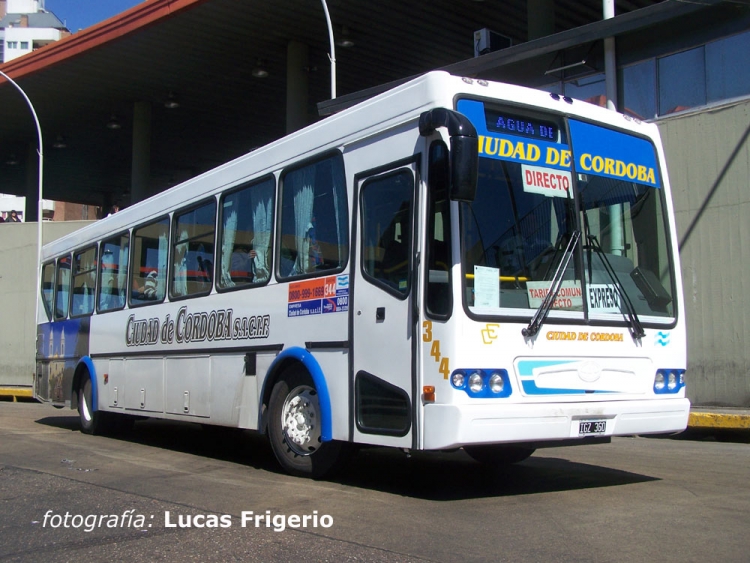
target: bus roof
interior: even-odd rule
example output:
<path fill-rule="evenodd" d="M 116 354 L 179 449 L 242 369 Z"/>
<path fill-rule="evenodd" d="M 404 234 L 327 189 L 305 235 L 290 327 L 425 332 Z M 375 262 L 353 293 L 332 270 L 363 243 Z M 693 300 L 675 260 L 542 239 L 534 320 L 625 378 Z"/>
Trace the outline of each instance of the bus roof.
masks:
<path fill-rule="evenodd" d="M 453 76 L 443 71 L 433 71 L 315 123 L 128 207 L 115 214 L 86 226 L 44 246 L 42 253 L 42 261 L 118 233 L 166 214 L 177 207 L 202 200 L 231 187 L 279 170 L 291 163 L 337 147 L 342 147 L 377 131 L 382 131 L 418 118 L 423 111 L 435 107 L 453 107 L 457 94 L 464 94 L 526 104 L 543 110 L 582 116 L 653 137 L 657 126 L 623 119 L 622 114 L 583 102 L 568 103 L 554 99 L 546 92 L 509 84 L 469 79 Z"/>

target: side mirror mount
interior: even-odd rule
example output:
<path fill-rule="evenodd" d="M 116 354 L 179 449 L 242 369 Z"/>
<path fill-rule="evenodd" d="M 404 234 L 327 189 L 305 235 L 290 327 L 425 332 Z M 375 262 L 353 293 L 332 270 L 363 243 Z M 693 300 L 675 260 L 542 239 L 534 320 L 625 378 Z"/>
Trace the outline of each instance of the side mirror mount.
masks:
<path fill-rule="evenodd" d="M 422 136 L 430 135 L 439 127 L 447 127 L 450 138 L 450 188 L 449 192 L 451 200 L 470 202 L 475 199 L 478 175 L 478 139 L 476 131 L 473 125 L 463 114 L 444 108 L 435 108 L 420 114 L 419 129 Z"/>

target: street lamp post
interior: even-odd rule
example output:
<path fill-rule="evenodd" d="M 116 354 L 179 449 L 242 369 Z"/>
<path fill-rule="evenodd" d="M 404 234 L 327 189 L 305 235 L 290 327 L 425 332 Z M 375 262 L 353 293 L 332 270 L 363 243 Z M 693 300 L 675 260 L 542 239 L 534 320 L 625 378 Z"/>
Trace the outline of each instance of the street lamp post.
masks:
<path fill-rule="evenodd" d="M 40 267 L 42 251 L 42 242 L 43 196 L 43 148 L 42 133 L 37 114 L 33 105 L 23 89 L 12 79 L 4 72 L 0 70 L 0 75 L 13 85 L 21 94 L 26 102 L 33 116 L 36 127 L 38 139 L 38 187 L 37 220 L 38 225 L 37 232 L 37 255 L 36 268 L 37 274 L 36 278 L 35 305 L 35 316 L 34 325 L 37 322 L 39 310 L 39 300 L 36 296 L 36 292 L 41 286 L 41 271 Z"/>
<path fill-rule="evenodd" d="M 331 99 L 336 99 L 336 69 L 335 46 L 333 31 L 331 20 L 327 5 L 326 0 L 321 0 L 325 14 L 328 29 L 330 48 L 330 52 L 329 56 L 331 63 Z"/>

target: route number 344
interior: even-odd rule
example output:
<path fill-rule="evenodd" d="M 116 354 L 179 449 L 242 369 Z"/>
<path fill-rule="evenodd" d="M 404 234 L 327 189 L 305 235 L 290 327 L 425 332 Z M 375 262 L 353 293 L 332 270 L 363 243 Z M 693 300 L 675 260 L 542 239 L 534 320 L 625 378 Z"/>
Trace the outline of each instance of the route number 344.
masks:
<path fill-rule="evenodd" d="M 441 354 L 440 340 L 433 339 L 432 325 L 432 321 L 426 320 L 422 323 L 423 332 L 422 335 L 422 341 L 426 344 L 431 343 L 430 351 L 430 355 L 439 366 L 438 371 L 443 375 L 444 379 L 448 379 L 450 374 L 449 358 Z"/>

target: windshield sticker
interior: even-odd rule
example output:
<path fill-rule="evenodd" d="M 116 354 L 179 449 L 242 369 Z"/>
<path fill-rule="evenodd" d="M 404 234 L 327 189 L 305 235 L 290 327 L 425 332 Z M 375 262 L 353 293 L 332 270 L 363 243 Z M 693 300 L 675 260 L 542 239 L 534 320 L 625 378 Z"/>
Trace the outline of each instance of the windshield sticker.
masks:
<path fill-rule="evenodd" d="M 523 186 L 524 191 L 528 193 L 535 193 L 550 197 L 554 197 L 573 198 L 569 192 L 572 182 L 571 173 L 567 171 L 563 171 L 554 169 L 527 165 L 521 165 L 522 172 Z"/>
<path fill-rule="evenodd" d="M 562 282 L 551 308 L 561 310 L 581 310 L 583 305 L 581 285 L 579 280 L 567 280 Z M 550 281 L 526 281 L 529 303 L 530 308 L 539 308 L 549 292 Z"/>
<path fill-rule="evenodd" d="M 571 119 L 569 123 L 576 169 L 579 173 L 635 182 L 659 188 L 660 182 L 655 151 L 651 141 L 613 130 Z M 488 128 L 484 104 L 476 100 L 458 100 L 457 109 L 467 117 L 477 130 L 479 156 L 560 170 L 571 170 L 571 151 L 568 144 L 547 140 L 550 130 L 530 121 L 498 121 L 491 132 Z"/>
<path fill-rule="evenodd" d="M 587 287 L 588 307 L 590 312 L 597 313 L 621 313 L 621 308 L 620 295 L 615 285 L 607 284 L 589 284 Z"/>
<path fill-rule="evenodd" d="M 349 275 L 341 275 L 290 283 L 288 293 L 288 317 L 297 317 L 315 315 L 348 311 L 349 297 Z"/>

